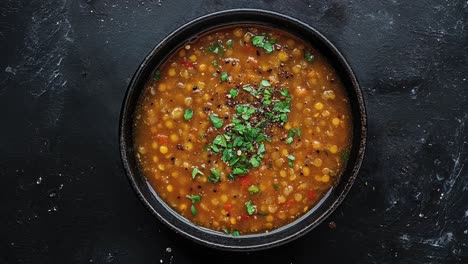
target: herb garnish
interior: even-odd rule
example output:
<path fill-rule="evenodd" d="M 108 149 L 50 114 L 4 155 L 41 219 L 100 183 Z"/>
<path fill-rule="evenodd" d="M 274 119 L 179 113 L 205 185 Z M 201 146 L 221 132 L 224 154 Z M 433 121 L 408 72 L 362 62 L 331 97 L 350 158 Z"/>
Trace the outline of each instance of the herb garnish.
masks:
<path fill-rule="evenodd" d="M 195 215 L 193 216 L 197 215 L 197 210 L 194 204 L 192 204 L 191 207 L 191 211 L 192 215 Z"/>
<path fill-rule="evenodd" d="M 231 89 L 229 92 L 229 96 L 230 95 L 232 99 L 235 99 L 237 96 L 239 92 L 239 91 L 235 89 Z"/>
<path fill-rule="evenodd" d="M 192 110 L 188 108 L 186 109 L 185 110 L 184 115 L 184 119 L 187 121 L 191 119 L 192 118 L 194 113 L 193 110 Z"/>
<path fill-rule="evenodd" d="M 240 91 L 245 91 L 258 100 L 255 102 L 242 103 L 236 100 L 235 114 L 231 117 L 230 123 L 226 125 L 225 133 L 217 135 L 207 148 L 214 153 L 221 155 L 222 161 L 232 168 L 228 178 L 231 180 L 240 175 L 245 175 L 252 169 L 260 166 L 264 157 L 266 150 L 264 141 L 271 141 L 268 135 L 269 128 L 276 123 L 281 124 L 288 121 L 288 114 L 290 111 L 290 103 L 292 99 L 287 89 L 275 89 L 269 81 L 262 79 L 257 87 L 248 84 L 243 86 L 242 90 L 231 89 L 227 96 L 233 99 L 237 98 Z M 210 115 L 209 117 L 214 127 L 220 129 L 223 125 L 223 120 L 214 115 Z"/>
<path fill-rule="evenodd" d="M 212 60 L 212 65 L 216 67 L 217 65 L 218 67 L 218 64 L 216 60 L 214 60 L 213 62 Z"/>
<path fill-rule="evenodd" d="M 201 196 L 199 195 L 186 195 L 186 198 L 190 199 L 192 202 L 193 203 L 202 201 L 201 200 Z"/>
<path fill-rule="evenodd" d="M 161 74 L 160 70 L 156 70 L 154 74 L 153 78 L 155 81 L 159 81 L 161 78 Z"/>
<path fill-rule="evenodd" d="M 221 82 L 222 82 L 226 81 L 229 76 L 227 72 L 223 72 L 221 76 Z"/>
<path fill-rule="evenodd" d="M 192 178 L 195 179 L 196 175 L 200 174 L 203 175 L 205 174 L 197 168 L 199 167 L 194 167 L 192 171 Z"/>
<path fill-rule="evenodd" d="M 280 190 L 280 188 L 277 184 L 273 184 L 274 189 L 278 191 Z"/>
<path fill-rule="evenodd" d="M 272 44 L 272 41 L 273 40 L 269 40 L 268 37 L 260 35 L 256 35 L 258 36 L 254 36 L 251 41 L 254 46 L 259 47 L 264 49 L 266 53 L 270 53 L 273 52 L 274 49 L 273 44 L 277 41 L 275 40 L 274 39 Z"/>
<path fill-rule="evenodd" d="M 212 123 L 215 128 L 221 128 L 223 124 L 223 123 L 222 119 L 221 119 L 215 115 L 210 115 L 209 117 Z"/>
<path fill-rule="evenodd" d="M 258 186 L 254 185 L 252 185 L 248 187 L 248 192 L 249 190 L 250 194 L 254 194 L 259 193 L 260 190 Z"/>
<path fill-rule="evenodd" d="M 294 136 L 296 136 L 301 137 L 301 131 L 299 127 L 292 129 L 288 131 L 288 137 L 285 142 L 287 144 L 291 144 L 293 141 Z"/>
<path fill-rule="evenodd" d="M 202 201 L 201 200 L 201 196 L 199 195 L 186 195 L 186 198 L 190 199 L 192 203 L 191 208 L 191 212 L 193 216 L 197 215 L 197 210 L 194 204 L 194 203 Z"/>
<path fill-rule="evenodd" d="M 216 169 L 215 170 L 214 168 L 210 170 L 210 174 L 211 173 L 208 177 L 208 180 L 214 183 L 218 183 L 220 180 L 221 172 Z"/>
<path fill-rule="evenodd" d="M 291 167 L 293 167 L 294 163 L 293 165 L 293 160 L 294 162 L 295 158 L 294 156 L 289 154 L 288 156 L 287 154 L 288 161 L 289 159 L 288 165 Z"/>
<path fill-rule="evenodd" d="M 252 201 L 250 200 L 245 203 L 246 207 L 246 208 L 248 215 L 253 215 L 256 211 L 256 206 L 252 204 Z"/>
<path fill-rule="evenodd" d="M 211 45 L 207 47 L 208 51 L 209 51 L 217 55 L 219 54 L 224 56 L 225 50 L 221 41 L 219 39 L 216 43 Z"/>
<path fill-rule="evenodd" d="M 347 162 L 349 158 L 349 151 L 345 149 L 345 151 L 344 149 L 341 153 L 341 159 L 344 161 L 342 162 Z"/>
<path fill-rule="evenodd" d="M 228 39 L 230 40 L 227 40 L 226 45 L 230 48 L 232 48 L 233 43 L 232 39 Z"/>
<path fill-rule="evenodd" d="M 308 62 L 310 63 L 314 61 L 315 58 L 314 55 L 311 54 L 310 51 L 306 50 L 304 52 L 304 59 Z"/>

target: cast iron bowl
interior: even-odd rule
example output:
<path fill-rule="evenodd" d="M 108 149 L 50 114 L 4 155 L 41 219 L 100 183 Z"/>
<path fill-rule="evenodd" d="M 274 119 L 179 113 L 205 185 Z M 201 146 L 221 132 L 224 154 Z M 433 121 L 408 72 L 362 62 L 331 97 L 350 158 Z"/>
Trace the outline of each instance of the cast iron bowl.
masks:
<path fill-rule="evenodd" d="M 146 57 L 138 68 L 129 85 L 123 104 L 120 122 L 120 150 L 124 168 L 134 189 L 142 201 L 157 218 L 178 233 L 196 242 L 213 248 L 236 251 L 250 251 L 264 249 L 278 246 L 298 238 L 314 228 L 335 210 L 345 197 L 352 185 L 358 173 L 364 154 L 366 142 L 366 112 L 363 97 L 357 80 L 350 66 L 343 56 L 331 42 L 315 29 L 308 25 L 291 17 L 269 11 L 249 9 L 234 9 L 210 14 L 194 20 L 184 25 L 172 33 L 158 44 Z M 266 233 L 246 235 L 235 237 L 195 225 L 170 208 L 156 193 L 139 170 L 135 155 L 135 151 L 133 143 L 133 123 L 135 110 L 140 94 L 156 68 L 160 66 L 174 51 L 198 35 L 213 29 L 236 24 L 254 24 L 272 27 L 294 34 L 306 41 L 310 42 L 328 58 L 337 71 L 346 88 L 350 103 L 353 117 L 353 133 L 352 146 L 347 165 L 337 184 L 322 198 L 318 204 L 301 217 L 287 225 Z"/>

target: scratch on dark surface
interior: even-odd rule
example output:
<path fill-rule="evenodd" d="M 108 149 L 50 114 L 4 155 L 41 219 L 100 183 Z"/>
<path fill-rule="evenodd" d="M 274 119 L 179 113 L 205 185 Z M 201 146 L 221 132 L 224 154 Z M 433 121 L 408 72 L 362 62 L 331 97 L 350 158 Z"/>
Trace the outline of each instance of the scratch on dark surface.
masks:
<path fill-rule="evenodd" d="M 30 4 L 38 6 L 32 14 L 30 26 L 25 34 L 24 45 L 20 52 L 22 58 L 15 67 L 10 65 L 9 72 L 16 72 L 16 76 L 20 79 L 20 75 L 33 72 L 33 76 L 30 76 L 22 85 L 28 87 L 27 92 L 34 97 L 40 97 L 47 93 L 50 104 L 46 111 L 45 116 L 52 127 L 60 118 L 64 105 L 64 98 L 68 92 L 66 78 L 63 74 L 63 61 L 66 57 L 68 53 L 68 46 L 74 43 L 72 26 L 68 18 L 69 1 L 65 0 L 58 0 L 53 2 L 34 1 Z"/>
<path fill-rule="evenodd" d="M 464 149 L 466 144 L 468 143 L 465 133 L 464 134 L 466 122 L 468 118 L 468 114 L 465 114 L 465 116 L 457 120 L 460 124 L 455 134 L 455 150 L 452 154 L 452 158 L 454 163 L 453 167 L 446 183 L 446 195 L 450 194 L 455 184 L 459 178 L 462 172 L 465 165 L 465 160 L 463 160 Z"/>

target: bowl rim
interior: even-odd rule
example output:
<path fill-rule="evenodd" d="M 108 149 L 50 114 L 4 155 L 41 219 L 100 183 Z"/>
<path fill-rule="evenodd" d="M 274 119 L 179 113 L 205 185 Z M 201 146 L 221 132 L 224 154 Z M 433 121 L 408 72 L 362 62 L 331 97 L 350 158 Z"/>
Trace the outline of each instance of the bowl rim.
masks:
<path fill-rule="evenodd" d="M 358 81 L 354 72 L 344 56 L 324 35 L 311 26 L 293 17 L 276 12 L 258 9 L 239 8 L 220 11 L 204 15 L 184 24 L 173 31 L 156 45 L 141 63 L 132 78 L 127 88 L 120 113 L 119 134 L 119 144 L 122 163 L 127 177 L 140 200 L 151 212 L 157 218 L 176 232 L 200 244 L 213 248 L 232 251 L 251 251 L 265 249 L 278 246 L 299 238 L 316 227 L 335 211 L 348 193 L 356 178 L 363 160 L 366 146 L 367 128 L 367 113 L 364 98 Z M 245 235 L 234 237 L 193 224 L 173 210 L 158 196 L 134 164 L 133 142 L 131 138 L 132 118 L 135 106 L 135 97 L 139 97 L 149 77 L 149 72 L 153 72 L 159 66 L 178 48 L 195 35 L 221 27 L 232 25 L 256 24 L 266 26 L 279 25 L 280 22 L 287 25 L 280 30 L 293 34 L 289 29 L 295 28 L 295 31 L 306 30 L 313 40 L 298 37 L 307 42 L 311 42 L 315 47 L 320 46 L 328 52 L 328 59 L 341 69 L 340 78 L 345 79 L 351 87 L 346 87 L 348 98 L 355 97 L 355 101 L 350 100 L 353 118 L 353 140 L 350 160 L 354 160 L 348 163 L 337 184 L 342 184 L 342 178 L 345 173 L 350 174 L 340 193 L 333 194 L 335 188 L 332 188 L 320 202 L 305 214 L 291 223 L 267 233 Z M 303 222 L 319 209 L 323 210 L 311 223 L 294 228 L 296 224 Z M 213 21 L 238 16 L 244 19 L 223 22 L 212 26 Z M 164 48 L 172 50 L 167 54 L 160 55 L 163 59 L 156 63 L 154 61 L 158 54 L 162 52 Z M 186 40 L 171 48 L 166 47 L 179 38 Z M 192 33 L 187 33 L 187 31 L 194 28 L 198 29 Z M 325 200 L 329 203 L 326 207 L 321 208 Z M 274 22 L 268 22 L 269 19 L 278 21 Z M 184 34 L 190 36 L 179 37 Z M 358 120 L 359 127 L 355 126 Z"/>

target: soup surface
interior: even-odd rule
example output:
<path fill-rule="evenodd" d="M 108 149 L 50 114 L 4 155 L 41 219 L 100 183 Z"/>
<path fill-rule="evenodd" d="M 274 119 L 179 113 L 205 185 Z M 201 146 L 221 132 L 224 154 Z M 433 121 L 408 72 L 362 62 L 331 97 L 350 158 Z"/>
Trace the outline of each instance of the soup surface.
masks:
<path fill-rule="evenodd" d="M 349 105 L 343 85 L 327 59 L 308 43 L 288 33 L 260 26 L 245 25 L 225 28 L 209 32 L 180 48 L 156 71 L 144 90 L 136 110 L 134 124 L 134 144 L 141 171 L 162 199 L 178 213 L 198 225 L 236 236 L 244 234 L 265 232 L 282 226 L 298 218 L 312 208 L 336 183 L 346 163 L 351 140 L 352 123 Z"/>

